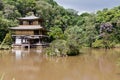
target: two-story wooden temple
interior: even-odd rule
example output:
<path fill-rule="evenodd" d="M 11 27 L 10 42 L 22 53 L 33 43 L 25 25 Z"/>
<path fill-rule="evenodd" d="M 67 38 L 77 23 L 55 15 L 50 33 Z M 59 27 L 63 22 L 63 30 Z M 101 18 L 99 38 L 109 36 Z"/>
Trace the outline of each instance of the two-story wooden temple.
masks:
<path fill-rule="evenodd" d="M 21 24 L 17 27 L 13 27 L 9 28 L 11 29 L 13 33 L 12 35 L 13 39 L 13 43 L 12 46 L 14 47 L 18 46 L 22 47 L 26 47 L 27 46 L 28 48 L 33 47 L 45 46 L 48 45 L 45 41 L 47 41 L 47 36 L 48 38 L 47 34 L 46 36 L 47 30 L 43 27 L 41 25 L 43 21 L 44 20 L 39 17 L 37 17 L 33 15 L 29 16 L 17 19 L 19 20 L 19 24 Z"/>

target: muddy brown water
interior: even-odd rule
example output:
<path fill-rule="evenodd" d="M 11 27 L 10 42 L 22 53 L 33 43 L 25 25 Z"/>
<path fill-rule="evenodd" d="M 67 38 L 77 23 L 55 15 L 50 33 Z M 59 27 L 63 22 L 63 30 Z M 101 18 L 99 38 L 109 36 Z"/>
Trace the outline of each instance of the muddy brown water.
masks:
<path fill-rule="evenodd" d="M 86 50 L 82 50 L 82 52 L 83 54 L 78 55 L 80 56 L 61 57 L 48 57 L 42 54 L 40 50 L 20 50 L 4 51 L 0 51 L 0 76 L 3 75 L 4 80 L 120 80 L 120 67 L 117 65 L 120 61 L 120 49 L 114 49 L 108 50 L 100 49 L 102 50 L 84 49 Z"/>

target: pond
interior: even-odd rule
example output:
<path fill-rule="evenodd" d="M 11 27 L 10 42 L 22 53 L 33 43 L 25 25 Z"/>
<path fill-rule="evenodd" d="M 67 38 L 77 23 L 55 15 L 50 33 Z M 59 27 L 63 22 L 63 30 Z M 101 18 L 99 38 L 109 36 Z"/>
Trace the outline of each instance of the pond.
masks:
<path fill-rule="evenodd" d="M 32 49 L 30 50 L 24 50 L 0 51 L 0 77 L 3 73 L 4 75 L 4 80 L 119 80 L 120 78 L 120 68 L 117 64 L 120 57 L 120 50 L 118 49 L 107 50 L 101 49 L 102 50 L 88 49 L 82 50 L 82 52 L 83 54 L 78 55 L 80 56 L 61 57 L 48 57 L 42 54 L 41 51 Z"/>

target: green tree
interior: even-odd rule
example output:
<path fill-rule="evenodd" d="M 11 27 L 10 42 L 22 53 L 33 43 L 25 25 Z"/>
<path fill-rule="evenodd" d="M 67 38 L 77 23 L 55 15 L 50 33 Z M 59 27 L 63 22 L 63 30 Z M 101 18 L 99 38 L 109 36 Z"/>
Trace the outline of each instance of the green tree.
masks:
<path fill-rule="evenodd" d="M 65 33 L 66 41 L 69 43 L 67 44 L 78 46 L 79 48 L 79 44 L 80 46 L 83 42 L 82 38 L 83 40 L 82 36 L 83 38 L 82 34 L 83 36 L 83 31 L 80 27 L 76 26 L 73 27 L 68 27 L 65 32 L 64 35 Z"/>
<path fill-rule="evenodd" d="M 4 14 L 5 18 L 13 20 L 15 20 L 22 15 L 18 12 L 18 11 L 15 6 L 7 4 L 6 4 L 4 8 Z"/>
<path fill-rule="evenodd" d="M 82 28 L 82 35 L 81 33 L 82 37 L 82 40 L 80 40 L 85 42 L 83 42 L 83 46 L 88 47 L 92 47 L 92 43 L 93 43 L 98 34 L 95 26 L 96 22 L 96 19 L 95 14 L 84 13 L 80 15 L 79 18 L 77 25 L 80 26 L 81 30 Z"/>
<path fill-rule="evenodd" d="M 4 6 L 3 2 L 4 1 L 0 0 L 0 10 L 3 10 Z"/>
<path fill-rule="evenodd" d="M 61 29 L 62 28 L 56 27 L 52 27 L 51 26 L 50 31 L 48 34 L 49 36 L 55 39 L 64 39 L 64 35 Z"/>
<path fill-rule="evenodd" d="M 9 20 L 6 19 L 2 17 L 0 17 L 0 41 L 1 43 L 4 38 L 7 32 L 8 34 L 9 31 L 9 27 L 16 26 L 18 24 L 16 22 Z"/>
<path fill-rule="evenodd" d="M 22 15 L 23 16 L 25 16 L 27 13 L 32 11 L 35 12 L 35 7 L 36 5 L 35 0 L 17 0 L 16 5 L 16 6 L 18 10 Z"/>
<path fill-rule="evenodd" d="M 11 46 L 12 42 L 12 37 L 10 32 L 8 33 L 7 33 L 5 37 L 0 46 L 0 47 L 7 46 Z"/>

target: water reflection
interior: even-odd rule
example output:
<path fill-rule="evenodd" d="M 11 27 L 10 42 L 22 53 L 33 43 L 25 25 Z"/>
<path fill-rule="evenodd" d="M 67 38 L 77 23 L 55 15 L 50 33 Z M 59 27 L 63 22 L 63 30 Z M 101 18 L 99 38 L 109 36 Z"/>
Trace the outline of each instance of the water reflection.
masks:
<path fill-rule="evenodd" d="M 12 49 L 12 53 L 14 54 L 16 59 L 19 60 L 32 54 L 33 53 L 36 55 L 41 55 L 42 54 L 42 50 L 38 50 L 30 49 L 23 49 L 25 50 L 21 49 Z"/>
<path fill-rule="evenodd" d="M 21 49 L 17 50 L 14 50 L 13 48 L 12 53 L 16 56 L 14 57 L 18 60 L 21 59 L 26 55 L 30 52 L 27 50 L 28 51 L 24 50 L 19 50 Z"/>
<path fill-rule="evenodd" d="M 120 56 L 120 50 L 107 50 L 109 51 L 103 50 L 84 50 L 82 55 L 78 56 L 70 57 L 52 57 L 44 56 L 39 49 L 38 51 L 34 50 L 12 50 L 11 54 L 4 57 L 5 58 L 0 58 L 0 73 L 5 73 L 5 80 L 12 80 L 13 76 L 15 79 L 16 80 L 118 80 L 120 79 L 120 75 L 118 75 L 120 72 L 119 68 L 116 65 L 116 61 Z"/>
<path fill-rule="evenodd" d="M 21 59 L 22 55 L 21 52 L 23 51 L 19 50 L 17 50 L 16 49 L 15 54 L 16 59 Z"/>

